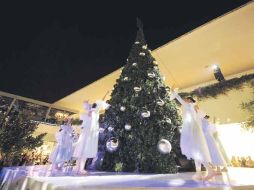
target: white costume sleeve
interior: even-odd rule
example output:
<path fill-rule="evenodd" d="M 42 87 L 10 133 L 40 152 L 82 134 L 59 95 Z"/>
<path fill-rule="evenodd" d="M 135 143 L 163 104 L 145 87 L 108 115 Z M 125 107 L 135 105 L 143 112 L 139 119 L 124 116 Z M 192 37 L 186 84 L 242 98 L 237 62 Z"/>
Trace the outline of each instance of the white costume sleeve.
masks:
<path fill-rule="evenodd" d="M 98 109 L 107 109 L 111 106 L 109 104 L 102 100 L 100 100 L 96 101 L 96 102 Z"/>
<path fill-rule="evenodd" d="M 184 106 L 187 104 L 177 93 L 173 91 L 172 94 L 173 97 L 175 98 Z"/>
<path fill-rule="evenodd" d="M 212 135 L 213 134 L 217 132 L 217 129 L 215 125 L 213 124 L 209 124 L 209 131 Z"/>

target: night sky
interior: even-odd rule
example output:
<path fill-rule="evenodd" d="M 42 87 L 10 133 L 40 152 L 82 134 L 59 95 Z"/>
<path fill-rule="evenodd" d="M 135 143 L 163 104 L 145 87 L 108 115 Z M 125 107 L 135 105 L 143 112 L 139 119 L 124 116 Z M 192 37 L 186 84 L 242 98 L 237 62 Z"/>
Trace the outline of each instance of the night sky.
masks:
<path fill-rule="evenodd" d="M 43 1 L 35 1 L 25 4 L 24 1 L 8 1 L 9 5 L 1 3 L 0 18 L 0 90 L 11 93 L 51 103 L 75 91 L 100 78 L 119 68 L 124 65 L 131 46 L 134 41 L 136 33 L 136 17 L 140 17 L 144 24 L 144 32 L 149 48 L 154 49 L 199 26 L 223 14 L 248 2 L 245 0 L 239 0 L 235 1 L 231 0 L 175 1 L 143 1 L 139 0 L 133 1 L 83 1 L 77 4 L 73 1 L 52 1 L 49 3 L 42 3 Z"/>

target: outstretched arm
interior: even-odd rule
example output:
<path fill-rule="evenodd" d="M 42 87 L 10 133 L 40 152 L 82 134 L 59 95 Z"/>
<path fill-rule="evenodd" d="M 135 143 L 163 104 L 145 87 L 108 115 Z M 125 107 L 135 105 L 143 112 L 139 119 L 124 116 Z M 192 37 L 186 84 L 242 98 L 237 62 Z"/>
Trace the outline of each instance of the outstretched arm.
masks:
<path fill-rule="evenodd" d="M 176 93 L 174 89 L 172 92 L 173 97 L 177 99 L 182 105 L 186 105 L 186 102 L 179 96 L 177 92 Z"/>
<path fill-rule="evenodd" d="M 102 100 L 98 100 L 97 102 L 96 100 L 96 103 L 99 109 L 107 109 L 111 106 L 107 103 L 105 102 L 107 101 Z"/>

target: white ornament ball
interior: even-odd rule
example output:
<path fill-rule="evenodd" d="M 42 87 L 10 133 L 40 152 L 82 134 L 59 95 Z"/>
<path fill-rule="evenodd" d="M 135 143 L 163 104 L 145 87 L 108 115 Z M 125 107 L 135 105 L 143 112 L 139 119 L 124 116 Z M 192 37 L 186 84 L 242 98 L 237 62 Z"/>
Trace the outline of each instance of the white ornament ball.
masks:
<path fill-rule="evenodd" d="M 133 63 L 132 66 L 137 66 L 137 63 Z"/>
<path fill-rule="evenodd" d="M 147 45 L 143 45 L 142 48 L 143 49 L 147 49 Z"/>
<path fill-rule="evenodd" d="M 125 111 L 127 109 L 123 106 L 121 106 L 120 109 L 121 111 Z"/>
<path fill-rule="evenodd" d="M 112 137 L 106 141 L 106 148 L 108 152 L 113 152 L 117 150 L 119 145 L 119 142 L 117 138 L 113 137 Z"/>
<path fill-rule="evenodd" d="M 108 131 L 113 131 L 115 129 L 112 127 L 108 127 Z"/>
<path fill-rule="evenodd" d="M 146 112 L 142 112 L 141 115 L 143 118 L 147 118 L 150 117 L 150 111 L 144 111 Z"/>
<path fill-rule="evenodd" d="M 136 41 L 135 44 L 140 44 L 140 42 L 138 41 Z"/>
<path fill-rule="evenodd" d="M 134 91 L 138 92 L 142 90 L 142 88 L 140 87 L 134 87 Z"/>
<path fill-rule="evenodd" d="M 123 81 L 124 79 L 124 81 L 128 81 L 128 77 L 124 77 Z"/>
<path fill-rule="evenodd" d="M 164 139 L 162 139 L 159 141 L 157 146 L 159 151 L 163 154 L 169 154 L 171 152 L 172 148 L 171 144 L 168 140 Z"/>
<path fill-rule="evenodd" d="M 153 73 L 148 73 L 148 77 L 153 78 L 155 77 L 155 73 L 151 72 Z"/>
<path fill-rule="evenodd" d="M 124 126 L 125 130 L 129 131 L 130 129 L 131 131 L 131 125 L 127 124 Z"/>
<path fill-rule="evenodd" d="M 154 60 L 153 63 L 156 65 L 158 65 L 158 62 Z"/>
<path fill-rule="evenodd" d="M 145 56 L 145 53 L 144 52 L 140 52 L 139 55 L 141 56 Z"/>

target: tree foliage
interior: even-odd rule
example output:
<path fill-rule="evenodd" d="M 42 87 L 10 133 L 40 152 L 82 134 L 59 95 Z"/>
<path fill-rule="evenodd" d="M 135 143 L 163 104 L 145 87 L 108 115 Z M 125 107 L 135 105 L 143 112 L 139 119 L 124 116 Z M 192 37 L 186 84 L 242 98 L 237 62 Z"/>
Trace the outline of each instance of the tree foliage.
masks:
<path fill-rule="evenodd" d="M 175 155 L 180 152 L 179 145 L 179 127 L 182 121 L 175 102 L 170 100 L 169 87 L 165 86 L 163 78 L 160 74 L 156 61 L 152 56 L 150 51 L 147 46 L 144 36 L 141 22 L 137 22 L 139 27 L 136 39 L 130 51 L 127 63 L 123 69 L 120 77 L 116 82 L 109 101 L 111 107 L 107 110 L 102 118 L 102 122 L 106 127 L 105 134 L 107 139 L 113 137 L 119 140 L 119 147 L 117 151 L 113 152 L 106 151 L 102 167 L 103 170 L 112 171 L 120 171 L 154 173 L 173 173 L 177 172 L 177 168 L 175 160 Z M 160 139 L 165 139 L 169 141 L 173 148 L 170 154 L 161 154 L 158 150 L 157 145 Z M 131 126 L 131 130 L 126 130 L 126 124 Z"/>

